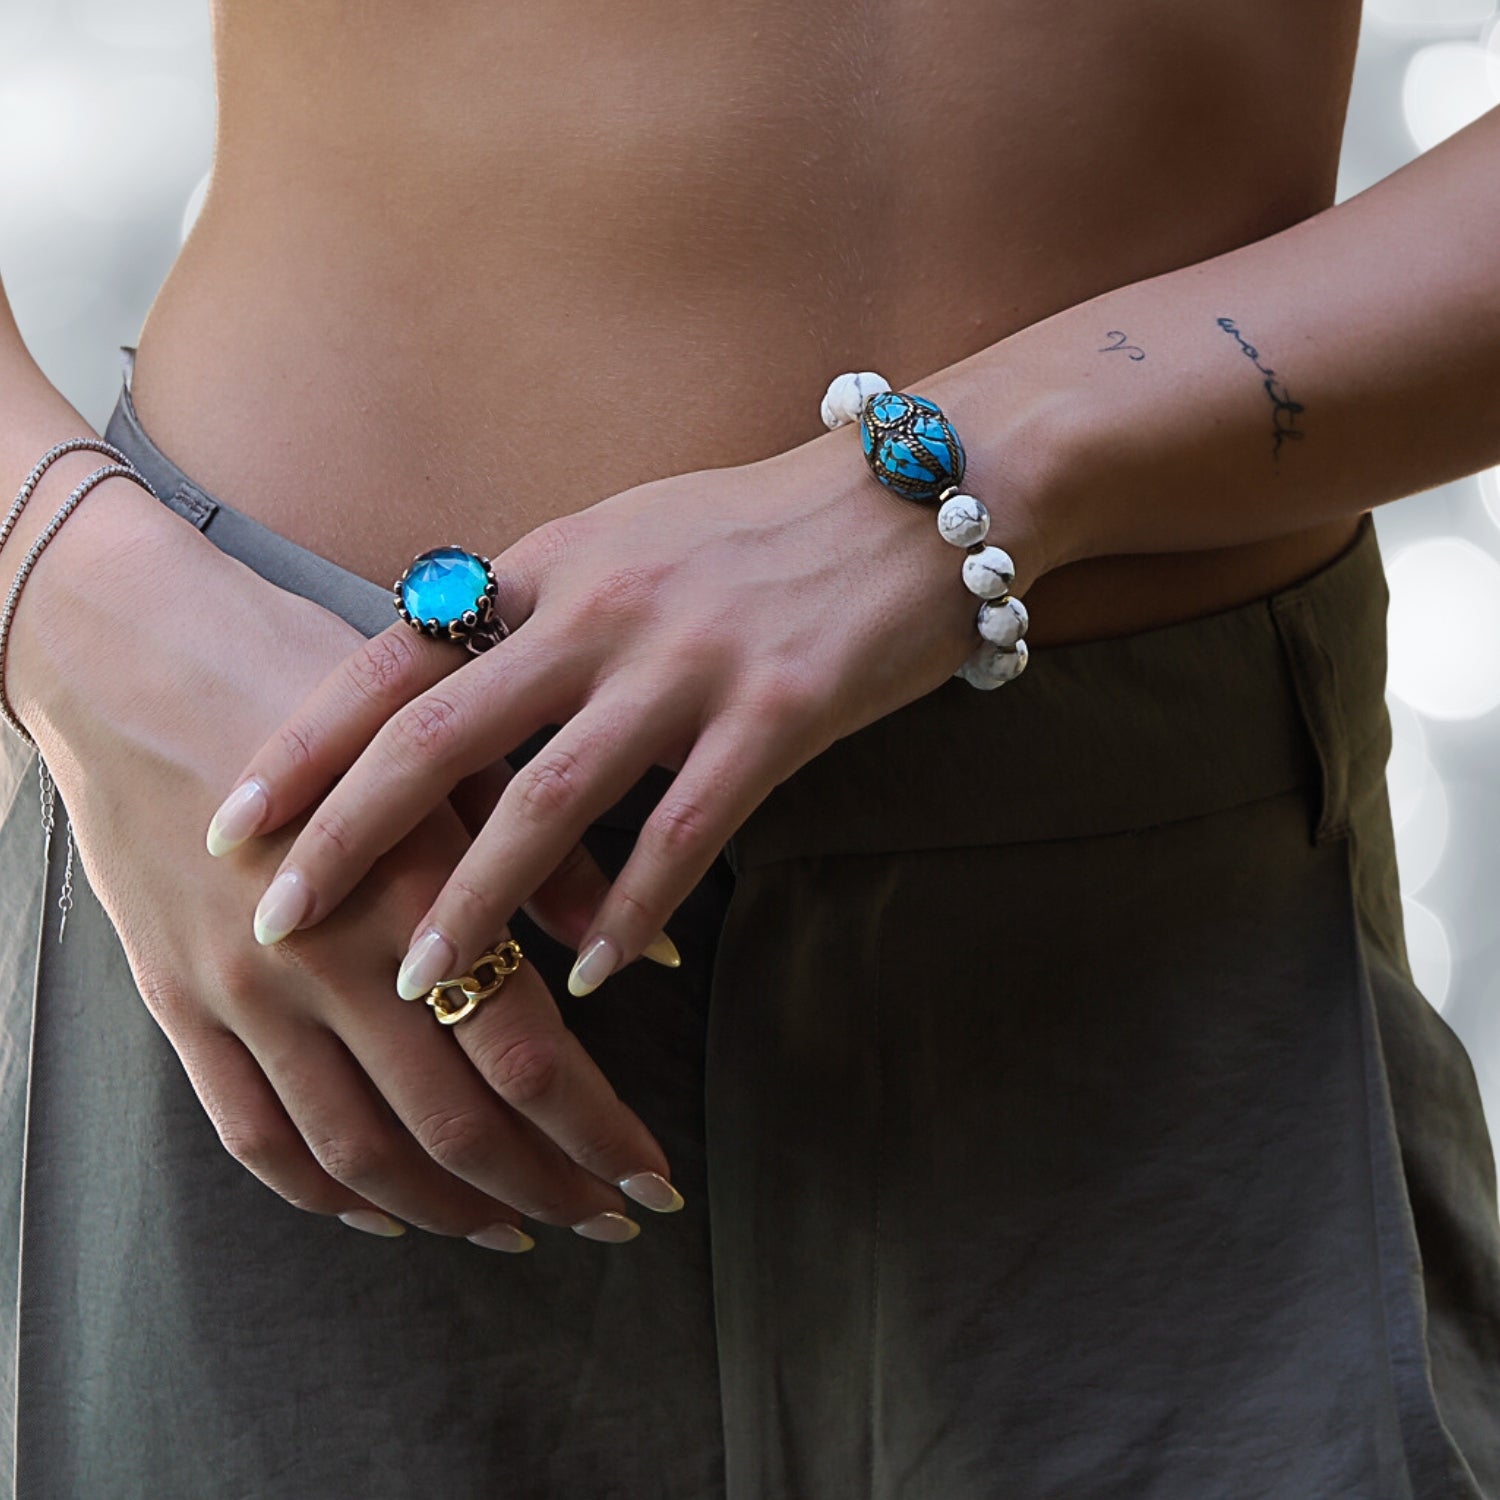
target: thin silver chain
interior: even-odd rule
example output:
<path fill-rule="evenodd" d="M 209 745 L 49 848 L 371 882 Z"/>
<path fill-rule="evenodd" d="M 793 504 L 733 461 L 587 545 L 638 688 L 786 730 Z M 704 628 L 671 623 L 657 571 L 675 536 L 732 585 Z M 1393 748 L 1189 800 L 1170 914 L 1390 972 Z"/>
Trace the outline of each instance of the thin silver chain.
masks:
<path fill-rule="evenodd" d="M 38 754 L 39 781 L 42 824 L 44 835 L 44 856 L 50 852 L 50 846 L 55 824 L 55 785 L 44 760 Z"/>
<path fill-rule="evenodd" d="M 41 554 L 77 506 L 93 487 L 109 478 L 118 476 L 130 478 L 149 490 L 149 486 L 136 469 L 128 462 L 108 465 L 94 470 L 77 485 L 30 547 L 24 557 L 0 611 L 0 715 L 11 729 L 28 744 L 34 744 L 32 737 L 16 716 L 5 689 L 5 670 L 11 624 L 22 589 Z"/>
<path fill-rule="evenodd" d="M 42 819 L 44 835 L 43 866 L 48 867 L 55 822 L 56 790 L 55 782 L 43 757 L 38 752 L 37 759 Z M 71 820 L 69 816 L 65 823 L 65 838 L 66 850 L 63 879 L 58 903 L 61 914 L 58 937 L 60 943 L 65 932 L 68 916 L 74 904 L 73 879 L 76 845 Z"/>
<path fill-rule="evenodd" d="M 0 550 L 5 546 L 47 467 L 56 459 L 71 451 L 88 450 L 102 452 L 118 462 L 98 468 L 77 485 L 27 551 L 0 611 L 0 717 L 27 744 L 35 747 L 35 741 L 16 716 L 5 691 L 5 674 L 10 628 L 21 591 L 38 558 L 72 512 L 93 487 L 109 477 L 129 477 L 153 494 L 151 487 L 122 451 L 101 439 L 81 436 L 50 447 L 26 477 L 0 528 Z M 37 756 L 40 800 L 44 841 L 44 868 L 48 867 L 56 819 L 56 783 L 38 748 Z M 59 904 L 61 915 L 58 937 L 61 942 L 74 901 L 73 888 L 76 848 L 70 816 L 65 823 L 66 850 Z"/>
<path fill-rule="evenodd" d="M 91 450 L 104 453 L 119 463 L 128 465 L 131 461 L 120 449 L 102 439 L 90 437 L 78 437 L 61 442 L 48 449 L 37 462 L 23 482 L 0 529 L 0 550 L 2 550 L 47 468 L 58 458 L 72 451 Z"/>

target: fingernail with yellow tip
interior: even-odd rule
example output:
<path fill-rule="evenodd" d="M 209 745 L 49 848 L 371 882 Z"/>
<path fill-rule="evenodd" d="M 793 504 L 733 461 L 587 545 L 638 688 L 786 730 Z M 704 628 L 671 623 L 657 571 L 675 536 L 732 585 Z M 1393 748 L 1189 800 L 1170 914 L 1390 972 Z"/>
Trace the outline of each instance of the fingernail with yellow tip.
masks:
<path fill-rule="evenodd" d="M 578 997 L 589 995 L 613 972 L 619 961 L 620 949 L 609 937 L 600 936 L 581 952 L 570 973 L 568 980 L 569 993 Z"/>
<path fill-rule="evenodd" d="M 572 1226 L 575 1233 L 587 1238 L 604 1242 L 624 1242 L 632 1239 L 640 1233 L 640 1225 L 625 1215 L 614 1212 L 603 1212 Z"/>
<path fill-rule="evenodd" d="M 382 1237 L 396 1237 L 406 1233 L 406 1226 L 399 1221 L 379 1211 L 362 1209 L 348 1211 L 338 1216 L 343 1223 L 352 1228 Z"/>
<path fill-rule="evenodd" d="M 684 1207 L 684 1199 L 671 1183 L 657 1173 L 647 1171 L 617 1180 L 617 1185 L 630 1198 L 655 1212 L 664 1213 L 677 1211 Z"/>
<path fill-rule="evenodd" d="M 522 1253 L 534 1249 L 535 1242 L 533 1238 L 509 1223 L 500 1222 L 466 1236 L 469 1241 L 479 1246 L 509 1253 Z"/>
<path fill-rule="evenodd" d="M 436 928 L 426 930 L 411 946 L 399 970 L 397 981 L 397 992 L 403 1000 L 413 1001 L 421 998 L 451 973 L 456 963 L 456 951 L 450 941 Z"/>
<path fill-rule="evenodd" d="M 306 917 L 311 905 L 311 893 L 303 877 L 295 870 L 286 870 L 276 877 L 263 895 L 254 916 L 254 934 L 258 943 L 268 946 L 278 943 L 296 929 Z"/>
<path fill-rule="evenodd" d="M 214 814 L 206 835 L 207 850 L 212 856 L 219 857 L 231 851 L 257 832 L 269 810 L 268 789 L 258 778 L 250 778 L 232 791 Z"/>
<path fill-rule="evenodd" d="M 653 941 L 642 950 L 642 955 L 661 965 L 673 968 L 681 967 L 681 955 L 673 942 L 665 932 L 661 932 Z"/>

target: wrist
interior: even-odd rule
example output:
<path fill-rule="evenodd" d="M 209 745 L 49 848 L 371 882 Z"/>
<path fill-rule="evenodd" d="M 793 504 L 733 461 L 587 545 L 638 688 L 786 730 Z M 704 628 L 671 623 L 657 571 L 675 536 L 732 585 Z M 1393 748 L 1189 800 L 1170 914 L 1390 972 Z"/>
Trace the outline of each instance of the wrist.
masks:
<path fill-rule="evenodd" d="M 183 548 L 211 550 L 196 533 L 132 480 L 119 476 L 104 480 L 91 490 L 41 553 L 17 603 L 11 627 L 6 666 L 6 690 L 19 719 L 34 736 L 61 711 L 84 663 L 98 651 L 100 630 L 115 631 L 138 605 L 137 593 L 154 578 L 164 580 L 176 575 Z M 3 580 L 7 587 L 34 537 L 42 531 L 77 480 L 109 460 L 98 454 L 78 453 L 59 459 L 53 468 L 60 471 L 72 459 L 71 470 L 57 473 L 55 485 L 39 489 L 24 518 L 30 524 L 5 548 Z"/>
<path fill-rule="evenodd" d="M 951 672 L 979 642 L 974 620 L 980 602 L 961 582 L 961 555 L 939 535 L 935 522 L 937 507 L 905 499 L 885 487 L 871 473 L 862 452 L 858 427 L 854 423 L 821 435 L 766 462 L 770 465 L 793 465 L 785 479 L 771 479 L 796 493 L 830 496 L 861 556 L 876 560 L 889 587 L 872 588 L 868 594 L 873 609 L 895 610 L 919 623 L 930 644 L 934 663 L 947 661 L 941 675 Z M 1009 546 L 996 532 L 997 545 Z"/>
<path fill-rule="evenodd" d="M 1083 394 L 1059 368 L 1056 346 L 1022 331 L 912 386 L 942 406 L 964 443 L 967 461 L 962 489 L 980 500 L 992 515 L 988 540 L 1010 552 L 1017 571 L 1011 592 L 1019 598 L 1043 575 L 1093 554 L 1092 519 L 1087 506 L 1094 487 L 1088 476 L 1091 460 Z"/>

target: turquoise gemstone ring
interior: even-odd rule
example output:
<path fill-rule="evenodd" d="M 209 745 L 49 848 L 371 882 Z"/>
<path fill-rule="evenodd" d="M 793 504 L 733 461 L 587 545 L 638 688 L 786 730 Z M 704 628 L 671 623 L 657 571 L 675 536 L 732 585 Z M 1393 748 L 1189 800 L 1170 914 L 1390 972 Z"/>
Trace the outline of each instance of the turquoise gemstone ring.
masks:
<path fill-rule="evenodd" d="M 446 546 L 420 553 L 394 585 L 393 603 L 402 621 L 431 637 L 455 641 L 476 655 L 503 640 L 510 632 L 496 611 L 497 581 L 489 559 L 455 546 Z"/>

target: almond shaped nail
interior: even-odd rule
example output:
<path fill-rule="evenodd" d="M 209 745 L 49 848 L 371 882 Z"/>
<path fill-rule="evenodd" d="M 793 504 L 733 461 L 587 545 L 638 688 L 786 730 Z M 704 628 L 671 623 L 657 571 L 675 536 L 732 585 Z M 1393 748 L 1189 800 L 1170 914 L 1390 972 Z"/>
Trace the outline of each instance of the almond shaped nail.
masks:
<path fill-rule="evenodd" d="M 681 966 L 681 955 L 670 937 L 663 931 L 642 950 L 642 956 L 664 966 L 676 968 Z"/>
<path fill-rule="evenodd" d="M 603 1212 L 572 1226 L 574 1232 L 584 1237 L 602 1242 L 621 1243 L 635 1238 L 640 1232 L 640 1224 L 618 1212 Z"/>
<path fill-rule="evenodd" d="M 403 1000 L 414 1001 L 423 997 L 437 984 L 451 974 L 456 964 L 456 948 L 438 929 L 430 928 L 423 932 L 412 944 L 400 967 L 397 979 L 397 992 Z"/>
<path fill-rule="evenodd" d="M 685 1201 L 672 1184 L 658 1173 L 648 1171 L 635 1174 L 618 1180 L 617 1184 L 626 1195 L 647 1208 L 659 1213 L 675 1212 L 683 1208 Z"/>
<path fill-rule="evenodd" d="M 612 939 L 600 935 L 579 954 L 568 978 L 568 989 L 571 995 L 579 997 L 588 995 L 613 972 L 619 961 L 620 951 Z"/>
<path fill-rule="evenodd" d="M 219 857 L 231 851 L 256 833 L 264 822 L 269 810 L 268 789 L 259 778 L 250 778 L 232 791 L 214 814 L 206 834 L 206 846 L 211 856 Z"/>
<path fill-rule="evenodd" d="M 311 910 L 312 894 L 301 874 L 295 870 L 286 870 L 276 877 L 262 896 L 254 917 L 254 932 L 257 942 L 268 947 L 281 941 L 299 926 Z"/>
<path fill-rule="evenodd" d="M 466 1238 L 471 1242 L 482 1247 L 509 1253 L 523 1253 L 534 1248 L 535 1240 L 511 1224 L 501 1222 L 470 1234 Z"/>
<path fill-rule="evenodd" d="M 376 1210 L 361 1209 L 347 1211 L 339 1215 L 340 1220 L 349 1227 L 371 1234 L 383 1237 L 395 1237 L 405 1234 L 406 1226 L 396 1219 Z"/>

